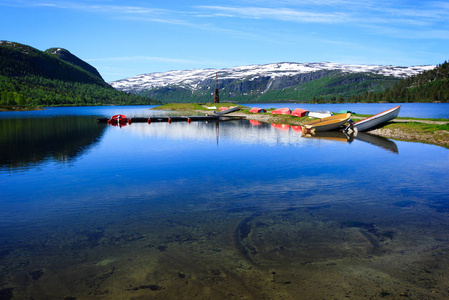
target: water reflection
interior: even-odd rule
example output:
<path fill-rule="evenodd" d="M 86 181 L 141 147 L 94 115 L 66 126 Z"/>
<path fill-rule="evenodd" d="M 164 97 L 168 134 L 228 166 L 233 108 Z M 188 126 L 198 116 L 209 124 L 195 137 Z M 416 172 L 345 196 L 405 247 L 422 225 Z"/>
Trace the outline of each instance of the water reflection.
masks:
<path fill-rule="evenodd" d="M 382 148 L 394 153 L 398 153 L 398 148 L 395 142 L 386 138 L 371 134 L 362 132 L 357 132 L 354 137 L 358 140 L 360 140 L 371 144 Z"/>
<path fill-rule="evenodd" d="M 193 122 L 189 124 L 184 122 L 168 124 L 169 123 L 153 123 L 149 125 L 144 123 L 137 123 L 124 127 L 120 129 L 130 134 L 145 137 L 163 137 L 178 140 L 186 139 L 199 140 L 218 140 L 216 139 L 230 140 L 246 144 L 265 144 L 272 145 L 276 144 L 303 145 L 304 140 L 301 138 L 301 134 L 297 132 L 285 130 L 281 130 L 267 123 L 251 123 L 246 120 L 241 120 L 237 121 L 215 122 Z M 290 126 L 281 125 L 281 127 L 289 129 Z"/>
<path fill-rule="evenodd" d="M 91 117 L 75 116 L 67 116 L 65 117 L 24 119 L 19 118 L 15 119 L 0 119 L 0 146 L 2 150 L 0 156 L 0 169 L 5 168 L 26 168 L 32 165 L 36 165 L 49 160 L 53 160 L 61 162 L 69 162 L 86 151 L 100 140 L 106 127 L 95 123 L 95 119 Z"/>
<path fill-rule="evenodd" d="M 84 154 L 67 167 L 48 163 L 20 172 L 0 172 L 1 205 L 0 218 L 0 294 L 3 298 L 32 299 L 217 299 L 225 298 L 258 299 L 326 299 L 379 299 L 387 293 L 393 298 L 409 297 L 418 299 L 447 298 L 449 271 L 448 228 L 447 149 L 415 143 L 397 142 L 402 155 L 393 155 L 382 147 L 355 138 L 352 142 L 337 132 L 306 138 L 292 128 L 286 131 L 269 124 L 252 125 L 249 121 L 212 122 L 132 124 L 121 128 L 101 125 L 92 120 L 85 126 L 92 127 L 90 140 L 72 147 L 66 153 Z M 47 138 L 58 150 L 73 137 L 53 133 L 54 139 Z M 84 135 L 81 124 L 79 129 L 65 130 L 66 135 L 73 134 L 80 141 Z M 45 148 L 45 153 L 52 155 L 52 149 Z"/>
<path fill-rule="evenodd" d="M 189 124 L 183 122 L 170 124 L 166 123 L 153 123 L 149 125 L 142 123 L 135 123 L 120 130 L 125 130 L 131 134 L 143 137 L 166 137 L 177 140 L 185 139 L 202 140 L 215 139 L 218 143 L 220 139 L 228 139 L 246 144 L 254 144 L 277 145 L 282 144 L 289 145 L 304 146 L 308 144 L 307 139 L 311 138 L 317 140 L 332 142 L 342 142 L 351 143 L 356 139 L 384 149 L 394 153 L 398 153 L 398 148 L 395 142 L 386 138 L 365 133 L 353 133 L 349 134 L 339 131 L 317 132 L 313 134 L 303 134 L 300 126 L 294 126 L 283 124 L 271 124 L 255 121 L 238 120 L 240 121 L 214 122 L 196 122 Z"/>
<path fill-rule="evenodd" d="M 312 134 L 303 134 L 303 137 L 309 138 L 322 139 L 336 141 L 341 142 L 345 142 L 352 143 L 354 139 L 354 135 L 352 134 L 347 134 L 341 131 L 326 131 L 322 132 L 316 132 Z"/>

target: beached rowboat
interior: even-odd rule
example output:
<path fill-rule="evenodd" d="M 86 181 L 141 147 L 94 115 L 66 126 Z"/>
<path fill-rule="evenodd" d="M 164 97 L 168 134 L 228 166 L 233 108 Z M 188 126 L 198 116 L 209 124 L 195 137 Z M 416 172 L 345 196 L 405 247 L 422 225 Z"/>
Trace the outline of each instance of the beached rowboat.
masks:
<path fill-rule="evenodd" d="M 362 120 L 354 123 L 354 127 L 359 131 L 365 131 L 369 129 L 373 128 L 381 124 L 389 121 L 397 117 L 399 113 L 401 105 L 395 107 L 382 112 Z"/>
<path fill-rule="evenodd" d="M 291 114 L 291 110 L 288 108 L 280 108 L 275 110 L 274 111 L 273 109 L 272 114 L 284 114 L 289 115 Z"/>
<path fill-rule="evenodd" d="M 293 110 L 291 114 L 293 116 L 299 117 L 303 117 L 308 116 L 306 115 L 310 112 L 307 110 L 306 110 L 299 108 L 297 108 Z"/>
<path fill-rule="evenodd" d="M 337 129 L 348 121 L 351 115 L 350 113 L 345 113 L 347 114 L 340 114 L 315 120 L 306 123 L 302 125 L 303 129 L 303 131 L 307 132 L 316 131 L 318 132 L 323 131 L 329 131 Z"/>
<path fill-rule="evenodd" d="M 334 114 L 329 111 L 311 111 L 306 114 L 310 117 L 317 118 L 322 118 L 329 117 L 333 115 Z"/>

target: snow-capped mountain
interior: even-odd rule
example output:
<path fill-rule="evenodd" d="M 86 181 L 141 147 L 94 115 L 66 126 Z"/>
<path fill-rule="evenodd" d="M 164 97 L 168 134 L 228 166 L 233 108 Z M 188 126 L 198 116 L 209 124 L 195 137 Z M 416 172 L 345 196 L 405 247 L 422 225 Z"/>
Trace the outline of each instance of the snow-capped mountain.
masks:
<path fill-rule="evenodd" d="M 405 78 L 435 68 L 435 65 L 405 67 L 395 66 L 373 65 L 348 65 L 325 62 L 317 63 L 278 63 L 262 65 L 253 65 L 222 69 L 199 69 L 175 71 L 152 73 L 144 74 L 133 77 L 112 82 L 109 83 L 115 88 L 122 91 L 139 92 L 167 86 L 179 86 L 194 91 L 200 88 L 205 81 L 214 80 L 217 73 L 220 81 L 239 80 L 253 80 L 262 77 L 267 77 L 274 79 L 285 76 L 290 77 L 302 74 L 311 73 L 321 71 L 329 71 L 336 70 L 345 73 L 369 73 L 400 78 Z"/>
<path fill-rule="evenodd" d="M 334 99 L 338 97 L 347 98 L 367 92 L 377 92 L 382 91 L 404 78 L 435 68 L 437 66 L 421 66 L 407 67 L 372 65 L 347 65 L 322 62 L 320 63 L 278 63 L 272 64 L 243 66 L 224 69 L 199 69 L 145 74 L 109 83 L 116 89 L 146 96 L 162 102 L 209 102 L 213 93 L 216 75 L 217 75 L 219 92 L 222 100 L 244 103 L 256 102 L 313 101 L 313 99 Z"/>

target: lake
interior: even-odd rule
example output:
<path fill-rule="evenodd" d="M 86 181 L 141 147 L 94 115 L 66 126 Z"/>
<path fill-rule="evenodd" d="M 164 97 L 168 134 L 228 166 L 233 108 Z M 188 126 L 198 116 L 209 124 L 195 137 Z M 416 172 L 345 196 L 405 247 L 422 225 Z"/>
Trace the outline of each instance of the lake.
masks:
<path fill-rule="evenodd" d="M 50 108 L 43 111 L 0 113 L 0 299 L 299 299 L 383 298 L 446 299 L 449 294 L 449 150 L 438 146 L 391 140 L 367 134 L 350 136 L 337 132 L 305 137 L 294 127 L 251 122 L 246 120 L 223 122 L 135 123 L 120 128 L 96 123 L 96 118 L 122 113 L 128 116 L 166 116 L 169 112 L 149 110 L 150 106 Z M 424 106 L 404 104 L 400 116 L 449 118 L 447 104 Z M 385 109 L 383 104 L 343 108 L 372 115 Z M 340 107 L 320 105 L 315 110 L 339 111 Z M 268 104 L 268 107 L 282 107 L 294 105 Z"/>

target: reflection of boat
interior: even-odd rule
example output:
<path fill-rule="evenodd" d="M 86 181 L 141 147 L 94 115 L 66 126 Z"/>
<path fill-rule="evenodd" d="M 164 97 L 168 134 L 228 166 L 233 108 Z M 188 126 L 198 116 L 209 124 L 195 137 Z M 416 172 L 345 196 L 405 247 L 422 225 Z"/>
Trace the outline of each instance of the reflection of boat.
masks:
<path fill-rule="evenodd" d="M 300 126 L 291 126 L 291 129 L 296 132 L 301 133 L 302 133 L 302 127 Z"/>
<path fill-rule="evenodd" d="M 290 125 L 282 124 L 276 124 L 272 123 L 272 127 L 279 130 L 285 131 L 289 131 L 290 127 Z"/>
<path fill-rule="evenodd" d="M 310 111 L 309 113 L 308 111 L 308 116 L 311 117 L 318 118 L 322 118 L 329 117 L 333 115 L 330 111 Z"/>
<path fill-rule="evenodd" d="M 364 131 L 377 126 L 381 124 L 389 121 L 397 117 L 399 113 L 401 105 L 395 107 L 382 112 L 362 120 L 354 123 L 354 127 L 359 131 Z"/>
<path fill-rule="evenodd" d="M 357 134 L 354 134 L 355 138 L 362 141 L 378 146 L 394 153 L 398 153 L 398 148 L 395 142 L 386 138 L 375 135 L 374 135 L 367 133 L 358 132 Z"/>
<path fill-rule="evenodd" d="M 310 138 L 314 138 L 321 139 L 337 141 L 342 142 L 347 142 L 351 143 L 354 139 L 354 138 L 353 134 L 347 134 L 341 131 L 327 131 L 325 132 L 317 132 L 313 134 L 303 134 L 302 136 Z"/>
<path fill-rule="evenodd" d="M 304 131 L 308 132 L 314 129 L 316 131 L 328 131 L 337 129 L 348 121 L 351 115 L 350 113 L 345 113 L 347 114 L 340 114 L 328 117 L 315 120 L 308 122 L 302 125 Z"/>
<path fill-rule="evenodd" d="M 254 126 L 260 126 L 263 124 L 259 121 L 255 120 L 250 120 L 250 124 Z"/>

